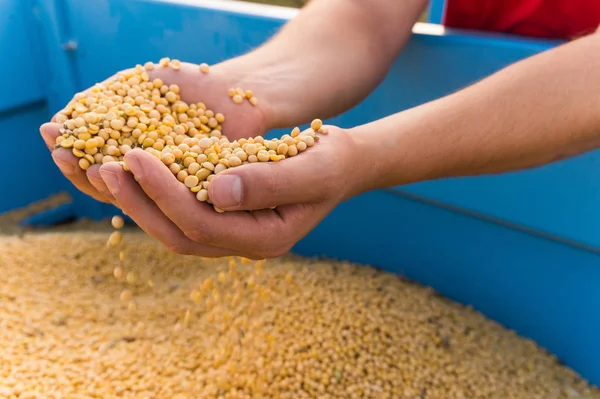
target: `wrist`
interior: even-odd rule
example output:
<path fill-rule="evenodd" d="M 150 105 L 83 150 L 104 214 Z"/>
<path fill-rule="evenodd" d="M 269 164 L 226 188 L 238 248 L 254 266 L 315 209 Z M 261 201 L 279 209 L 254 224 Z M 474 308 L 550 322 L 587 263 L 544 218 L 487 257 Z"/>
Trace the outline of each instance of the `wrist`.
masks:
<path fill-rule="evenodd" d="M 372 135 L 372 128 L 371 124 L 363 125 L 345 129 L 348 139 L 351 144 L 348 151 L 345 151 L 347 160 L 347 174 L 352 175 L 344 194 L 344 200 L 381 187 L 380 175 L 385 168 L 384 160 L 380 155 L 381 149 L 376 140 Z"/>
<path fill-rule="evenodd" d="M 417 128 L 418 124 L 413 122 L 414 118 L 409 110 L 372 122 L 349 129 L 348 132 L 359 150 L 358 159 L 362 159 L 361 174 L 359 182 L 355 188 L 355 195 L 376 189 L 408 184 L 424 180 L 426 175 L 422 169 L 427 163 L 420 154 L 421 144 Z"/>
<path fill-rule="evenodd" d="M 378 177 L 382 168 L 381 163 L 382 161 L 378 154 L 377 146 L 371 136 L 372 130 L 371 124 L 366 124 L 347 129 L 348 134 L 351 138 L 356 150 L 352 157 L 356 160 L 356 167 L 355 171 L 356 175 L 355 183 L 351 189 L 349 197 L 354 196 L 379 188 Z"/>

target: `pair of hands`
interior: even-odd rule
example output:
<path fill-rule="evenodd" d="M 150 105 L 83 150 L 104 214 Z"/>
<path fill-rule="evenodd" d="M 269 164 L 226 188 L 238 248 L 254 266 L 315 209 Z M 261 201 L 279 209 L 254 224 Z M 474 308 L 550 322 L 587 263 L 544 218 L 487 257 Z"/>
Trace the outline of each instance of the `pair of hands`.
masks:
<path fill-rule="evenodd" d="M 226 170 L 215 177 L 209 188 L 209 199 L 216 206 L 227 211 L 254 211 L 216 213 L 210 205 L 198 201 L 193 193 L 177 180 L 161 161 L 143 150 L 132 150 L 124 156 L 131 173 L 126 172 L 116 163 L 92 165 L 86 172 L 78 167 L 76 157 L 66 148 L 53 149 L 60 127 L 53 119 L 40 127 L 41 134 L 61 172 L 81 191 L 100 201 L 116 205 L 141 228 L 172 251 L 182 254 L 207 257 L 240 256 L 256 259 L 275 257 L 283 254 L 308 233 L 340 202 L 352 194 L 357 182 L 359 148 L 347 131 L 328 125 L 329 135 L 323 135 L 317 144 L 298 156 L 276 163 L 254 163 Z M 169 68 L 157 68 L 150 73 L 152 78 L 160 78 L 166 83 L 179 85 L 182 100 L 189 103 L 202 101 L 210 108 L 227 116 L 222 131 L 231 140 L 263 135 L 270 126 L 263 109 L 270 107 L 260 96 L 260 89 L 251 87 L 261 101 L 256 108 L 246 102 L 235 105 L 227 95 L 227 89 L 236 86 L 226 74 L 213 67 L 208 75 L 201 74 L 195 65 L 183 63 L 179 72 Z"/>

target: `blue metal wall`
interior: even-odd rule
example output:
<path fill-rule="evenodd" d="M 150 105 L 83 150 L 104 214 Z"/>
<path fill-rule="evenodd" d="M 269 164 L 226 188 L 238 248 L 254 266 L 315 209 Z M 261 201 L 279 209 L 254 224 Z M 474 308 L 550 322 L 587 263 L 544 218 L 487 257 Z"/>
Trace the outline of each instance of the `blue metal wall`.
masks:
<path fill-rule="evenodd" d="M 443 20 L 444 10 L 445 4 L 445 0 L 430 0 L 430 5 L 428 11 L 428 21 L 435 24 L 441 24 Z"/>
<path fill-rule="evenodd" d="M 528 172 L 423 183 L 365 194 L 342 205 L 294 249 L 305 255 L 322 255 L 374 264 L 416 279 L 463 303 L 468 303 L 521 334 L 532 337 L 596 384 L 600 384 L 600 341 L 596 338 L 600 325 L 600 290 L 595 289 L 600 281 L 600 225 L 598 151 Z M 27 95 L 44 89 L 50 111 L 54 112 L 75 93 L 121 69 L 165 56 L 188 61 L 214 63 L 248 51 L 270 37 L 294 12 L 266 16 L 263 6 L 244 6 L 249 12 L 213 8 L 214 1 L 170 0 L 29 0 L 38 22 L 40 44 L 45 53 L 32 72 L 20 67 L 12 73 L 29 75 L 47 71 L 46 87 L 36 83 L 23 100 L 38 106 L 37 119 L 23 116 L 21 129 L 34 146 L 30 154 L 43 164 L 44 185 L 59 181 L 37 134 L 37 124 L 45 118 L 43 96 Z M 419 29 L 380 87 L 362 105 L 328 122 L 349 126 L 373 120 L 454 91 L 505 66 L 557 44 L 488 35 L 475 36 L 453 31 L 442 33 L 418 33 Z M 78 216 L 107 217 L 114 211 L 80 195 L 76 199 Z M 4 112 L 0 124 L 9 122 L 14 131 L 18 114 Z M 15 49 L 13 32 L 10 41 L 0 36 L 0 49 Z M 6 172 L 1 181 L 19 189 L 14 176 Z M 73 52 L 64 49 L 62 45 L 70 40 L 77 45 Z M 18 16 L 17 0 L 7 6 Z M 15 90 L 10 96 L 0 94 L 0 99 L 16 97 Z M 16 165 L 16 158 L 6 165 Z"/>
<path fill-rule="evenodd" d="M 39 126 L 49 118 L 44 86 L 47 69 L 38 46 L 32 12 L 26 3 L 15 0 L 0 1 L 0 51 L 3 61 L 0 65 L 0 75 L 2 79 L 0 86 L 0 132 L 4 149 L 2 159 L 2 170 L 0 174 L 0 180 L 2 191 L 0 195 L 0 212 L 23 206 L 60 190 L 65 181 L 57 171 L 44 144 L 39 135 Z"/>

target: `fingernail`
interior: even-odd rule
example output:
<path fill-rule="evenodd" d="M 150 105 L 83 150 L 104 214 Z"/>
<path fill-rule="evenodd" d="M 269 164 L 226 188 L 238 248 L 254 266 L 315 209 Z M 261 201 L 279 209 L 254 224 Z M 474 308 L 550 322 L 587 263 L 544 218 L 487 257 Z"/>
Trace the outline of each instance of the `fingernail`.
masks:
<path fill-rule="evenodd" d="M 75 170 L 75 165 L 74 165 L 70 162 L 63 160 L 59 158 L 55 155 L 53 154 L 52 156 L 55 162 L 63 174 L 72 174 Z"/>
<path fill-rule="evenodd" d="M 243 187 L 242 180 L 239 176 L 233 175 L 223 175 L 215 178 L 211 184 L 212 191 L 211 200 L 214 203 L 220 208 L 224 209 L 240 205 L 242 203 L 243 195 Z"/>
<path fill-rule="evenodd" d="M 114 173 L 106 171 L 101 170 L 100 173 L 102 179 L 111 193 L 112 194 L 114 195 L 118 193 L 119 189 L 119 184 L 117 176 Z"/>

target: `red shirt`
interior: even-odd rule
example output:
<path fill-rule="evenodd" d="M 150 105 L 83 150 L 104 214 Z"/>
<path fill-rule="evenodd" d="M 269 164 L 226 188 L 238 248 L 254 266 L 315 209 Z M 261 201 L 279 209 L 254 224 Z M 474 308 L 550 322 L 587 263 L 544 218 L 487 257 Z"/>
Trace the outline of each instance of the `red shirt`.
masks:
<path fill-rule="evenodd" d="M 446 6 L 443 24 L 448 27 L 500 32 L 533 37 L 557 39 L 571 39 L 594 32 L 600 23 L 600 0 L 446 0 Z"/>

